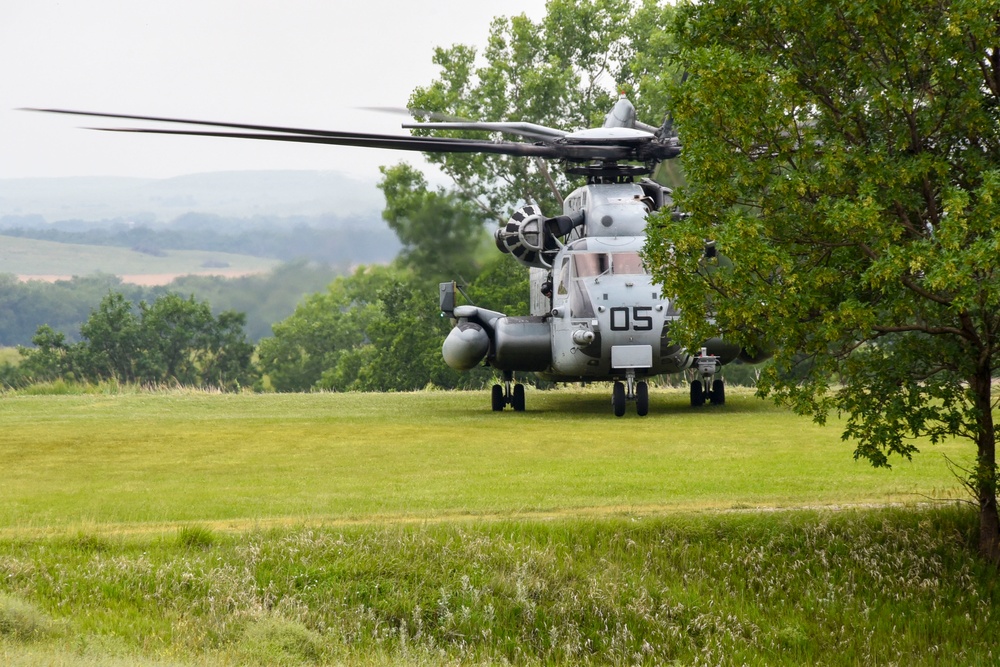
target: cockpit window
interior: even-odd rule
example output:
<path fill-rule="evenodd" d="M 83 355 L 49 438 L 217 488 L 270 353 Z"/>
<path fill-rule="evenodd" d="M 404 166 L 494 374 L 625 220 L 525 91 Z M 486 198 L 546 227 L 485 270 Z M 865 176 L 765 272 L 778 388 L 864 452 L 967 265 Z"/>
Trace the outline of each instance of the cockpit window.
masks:
<path fill-rule="evenodd" d="M 641 257 L 638 252 L 623 252 L 612 254 L 612 269 L 614 274 L 627 275 L 646 274 Z"/>
<path fill-rule="evenodd" d="M 586 252 L 573 255 L 575 277 L 580 278 L 599 276 L 607 272 L 610 267 L 609 258 L 607 254 L 603 253 L 594 253 Z"/>

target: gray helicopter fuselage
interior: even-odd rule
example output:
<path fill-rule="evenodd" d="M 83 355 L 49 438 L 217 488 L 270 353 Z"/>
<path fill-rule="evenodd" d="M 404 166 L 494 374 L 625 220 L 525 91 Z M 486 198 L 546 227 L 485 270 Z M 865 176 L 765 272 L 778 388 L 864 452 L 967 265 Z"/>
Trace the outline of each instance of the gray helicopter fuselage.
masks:
<path fill-rule="evenodd" d="M 504 373 L 531 372 L 548 381 L 583 382 L 646 377 L 683 371 L 693 365 L 695 359 L 669 336 L 670 325 L 679 315 L 670 297 L 663 295 L 642 262 L 647 214 L 669 203 L 669 192 L 650 182 L 587 185 L 576 190 L 565 199 L 564 217 L 569 228 L 560 241 L 544 245 L 543 223 L 538 212 L 527 206 L 498 232 L 498 245 L 531 268 L 530 316 L 511 316 L 473 306 L 443 307 L 457 322 L 442 347 L 446 362 L 456 369 L 470 369 L 483 361 Z M 727 361 L 735 357 L 738 350 L 725 350 Z"/>
<path fill-rule="evenodd" d="M 680 346 L 671 342 L 668 335 L 669 324 L 679 315 L 643 266 L 641 255 L 645 241 L 646 216 L 654 206 L 643 189 L 635 183 L 590 185 L 577 189 L 565 199 L 564 214 L 585 211 L 583 222 L 556 255 L 550 271 L 532 269 L 531 291 L 544 297 L 532 301 L 532 316 L 548 316 L 551 341 L 551 365 L 538 376 L 551 381 L 582 381 L 608 379 L 624 375 L 629 368 L 640 376 L 679 372 L 689 367 L 693 360 Z M 547 279 L 551 286 L 551 297 L 542 296 L 542 286 Z"/>

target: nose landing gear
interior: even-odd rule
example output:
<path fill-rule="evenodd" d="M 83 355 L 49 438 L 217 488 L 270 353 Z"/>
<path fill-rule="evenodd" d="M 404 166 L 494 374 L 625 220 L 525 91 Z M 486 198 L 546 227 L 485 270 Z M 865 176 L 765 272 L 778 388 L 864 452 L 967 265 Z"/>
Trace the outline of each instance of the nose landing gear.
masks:
<path fill-rule="evenodd" d="M 701 407 L 707 400 L 716 405 L 723 405 L 725 401 L 725 384 L 721 378 L 712 379 L 721 366 L 718 357 L 707 353 L 707 349 L 703 348 L 695 361 L 698 372 L 701 377 L 692 381 L 690 389 L 690 401 L 692 407 Z"/>
<path fill-rule="evenodd" d="M 513 373 L 510 371 L 504 371 L 504 385 L 496 384 L 492 387 L 491 399 L 492 411 L 503 411 L 506 406 L 510 405 L 514 411 L 520 412 L 525 410 L 525 393 L 524 384 L 513 384 Z"/>
<path fill-rule="evenodd" d="M 637 382 L 634 369 L 626 369 L 626 384 L 619 381 L 614 382 L 612 397 L 612 404 L 615 416 L 620 417 L 624 415 L 626 410 L 626 402 L 635 400 L 636 404 L 636 411 L 639 416 L 644 416 L 648 414 L 649 404 L 648 384 L 644 381 Z"/>

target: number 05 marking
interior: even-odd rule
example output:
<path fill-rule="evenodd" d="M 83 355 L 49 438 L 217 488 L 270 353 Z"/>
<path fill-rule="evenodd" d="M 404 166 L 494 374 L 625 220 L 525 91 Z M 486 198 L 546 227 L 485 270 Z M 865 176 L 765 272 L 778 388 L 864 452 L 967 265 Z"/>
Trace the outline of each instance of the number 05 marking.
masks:
<path fill-rule="evenodd" d="M 635 306 L 630 309 L 627 307 L 619 307 L 611 308 L 609 312 L 610 316 L 610 327 L 612 331 L 625 331 L 631 329 L 638 331 L 649 331 L 653 329 L 653 318 L 648 314 L 654 309 L 650 306 Z"/>

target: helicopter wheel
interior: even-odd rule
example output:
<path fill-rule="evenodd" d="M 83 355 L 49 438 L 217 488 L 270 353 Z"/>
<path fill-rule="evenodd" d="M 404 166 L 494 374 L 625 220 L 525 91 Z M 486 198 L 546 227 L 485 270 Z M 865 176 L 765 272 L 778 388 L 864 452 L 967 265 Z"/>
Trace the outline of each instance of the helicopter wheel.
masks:
<path fill-rule="evenodd" d="M 648 383 L 644 382 L 639 382 L 636 386 L 636 404 L 637 414 L 640 416 L 644 416 L 648 415 L 649 405 Z"/>
<path fill-rule="evenodd" d="M 496 384 L 492 386 L 491 402 L 493 411 L 501 411 L 504 409 L 506 401 L 504 395 L 503 386 Z"/>
<path fill-rule="evenodd" d="M 623 383 L 616 381 L 613 386 L 612 403 L 615 416 L 621 417 L 625 414 L 626 404 L 626 393 Z"/>
<path fill-rule="evenodd" d="M 725 385 L 723 379 L 716 379 L 713 383 L 713 388 L 711 394 L 711 400 L 714 405 L 723 405 L 725 402 Z"/>
<path fill-rule="evenodd" d="M 525 411 L 525 392 L 524 385 L 520 384 L 516 384 L 513 389 L 512 402 L 512 406 L 515 411 Z"/>
<path fill-rule="evenodd" d="M 691 382 L 690 395 L 691 407 L 701 407 L 705 402 L 705 394 L 703 385 L 700 380 L 695 380 Z"/>

